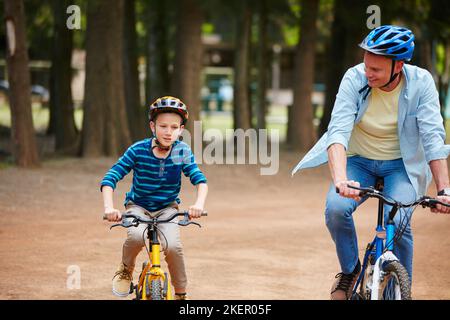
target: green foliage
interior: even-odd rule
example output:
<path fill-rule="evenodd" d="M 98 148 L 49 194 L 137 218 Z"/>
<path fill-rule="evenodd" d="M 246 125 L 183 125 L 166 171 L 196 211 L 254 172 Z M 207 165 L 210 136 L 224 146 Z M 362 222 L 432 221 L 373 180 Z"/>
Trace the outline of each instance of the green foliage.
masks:
<path fill-rule="evenodd" d="M 214 32 L 214 25 L 212 23 L 206 22 L 202 24 L 202 33 L 205 34 L 213 34 Z"/>
<path fill-rule="evenodd" d="M 31 60 L 49 60 L 51 57 L 53 30 L 53 14 L 50 0 L 27 0 L 25 3 L 25 11 L 27 31 L 27 38 L 29 50 L 29 56 Z"/>

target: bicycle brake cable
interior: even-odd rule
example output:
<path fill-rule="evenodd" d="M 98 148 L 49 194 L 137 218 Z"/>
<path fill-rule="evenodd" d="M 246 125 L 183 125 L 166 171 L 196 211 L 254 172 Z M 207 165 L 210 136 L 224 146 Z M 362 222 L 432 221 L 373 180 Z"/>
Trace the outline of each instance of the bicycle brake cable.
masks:
<path fill-rule="evenodd" d="M 143 243 L 144 243 L 146 250 L 148 255 L 150 255 L 150 251 L 145 240 L 145 234 L 146 234 L 149 227 L 149 225 L 147 225 L 147 226 L 144 230 L 142 234 Z"/>
<path fill-rule="evenodd" d="M 163 251 L 167 249 L 168 245 L 168 241 L 164 233 L 160 230 L 156 224 L 155 223 L 155 227 L 156 231 L 159 231 L 164 238 L 165 239 L 166 247 L 165 249 L 163 245 L 161 246 L 162 250 L 159 251 Z"/>

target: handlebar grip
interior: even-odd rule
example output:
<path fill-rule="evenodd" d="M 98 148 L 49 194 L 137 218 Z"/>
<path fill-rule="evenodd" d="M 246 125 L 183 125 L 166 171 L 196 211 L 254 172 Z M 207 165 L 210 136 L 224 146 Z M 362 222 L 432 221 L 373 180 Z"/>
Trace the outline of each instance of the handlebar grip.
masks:
<path fill-rule="evenodd" d="M 208 212 L 207 211 L 203 211 L 201 215 L 202 216 L 207 216 L 208 214 Z"/>
<path fill-rule="evenodd" d="M 361 190 L 362 189 L 351 185 L 348 185 L 346 186 L 352 189 L 360 190 L 359 194 L 359 196 L 363 197 L 366 194 L 364 193 L 368 191 L 364 190 Z M 335 189 L 336 193 L 338 193 L 339 195 L 340 191 L 340 190 L 337 186 Z"/>
<path fill-rule="evenodd" d="M 107 220 L 107 217 L 105 213 L 102 218 L 103 220 Z"/>

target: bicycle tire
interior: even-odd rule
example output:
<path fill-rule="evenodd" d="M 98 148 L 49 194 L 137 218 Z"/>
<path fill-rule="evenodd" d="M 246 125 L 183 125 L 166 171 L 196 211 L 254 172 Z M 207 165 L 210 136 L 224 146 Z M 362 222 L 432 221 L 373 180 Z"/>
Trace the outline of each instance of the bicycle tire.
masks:
<path fill-rule="evenodd" d="M 151 281 L 151 299 L 154 300 L 162 300 L 162 292 L 161 281 L 158 279 Z"/>
<path fill-rule="evenodd" d="M 391 261 L 384 266 L 385 278 L 386 280 L 380 284 L 381 290 L 380 299 L 387 300 L 411 300 L 411 289 L 408 272 L 402 264 L 398 261 Z"/>

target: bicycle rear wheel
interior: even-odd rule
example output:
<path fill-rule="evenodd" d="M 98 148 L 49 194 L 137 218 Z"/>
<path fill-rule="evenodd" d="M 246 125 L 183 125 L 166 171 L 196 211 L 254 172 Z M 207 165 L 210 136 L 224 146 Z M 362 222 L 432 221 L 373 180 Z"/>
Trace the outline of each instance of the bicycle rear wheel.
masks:
<path fill-rule="evenodd" d="M 380 284 L 380 293 L 379 298 L 385 300 L 411 300 L 411 288 L 408 274 L 404 266 L 398 261 L 391 261 L 384 266 L 384 272 L 385 272 L 383 280 Z"/>

